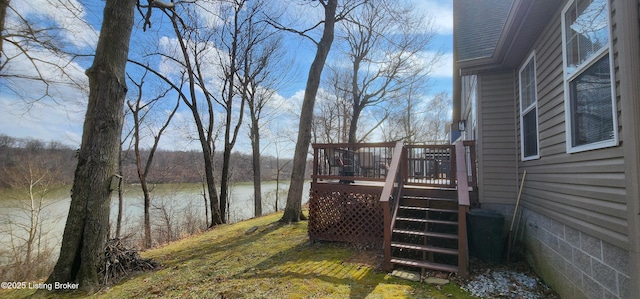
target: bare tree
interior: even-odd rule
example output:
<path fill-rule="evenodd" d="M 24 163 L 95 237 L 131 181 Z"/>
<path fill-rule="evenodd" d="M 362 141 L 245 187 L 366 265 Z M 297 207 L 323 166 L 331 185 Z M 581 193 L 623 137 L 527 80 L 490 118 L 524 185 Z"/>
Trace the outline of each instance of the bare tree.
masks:
<path fill-rule="evenodd" d="M 273 28 L 260 20 L 254 12 L 246 16 L 246 36 L 241 39 L 240 50 L 244 55 L 243 63 L 239 70 L 239 80 L 241 96 L 245 98 L 250 118 L 249 129 L 249 136 L 251 143 L 254 192 L 254 216 L 262 216 L 261 166 L 261 127 L 264 121 L 264 116 L 269 113 L 265 109 L 275 96 L 276 90 L 283 82 L 289 71 L 281 67 L 284 62 L 284 46 L 281 38 Z M 275 14 L 269 10 L 266 1 L 252 2 L 252 9 L 259 10 L 263 14 L 269 15 L 273 19 Z"/>
<path fill-rule="evenodd" d="M 432 97 L 427 103 L 426 116 L 425 118 L 427 123 L 424 127 L 427 128 L 427 132 L 425 141 L 440 144 L 448 142 L 448 134 L 446 127 L 451 121 L 450 107 L 452 106 L 452 100 L 450 96 L 447 92 L 440 92 Z"/>
<path fill-rule="evenodd" d="M 278 207 L 279 202 L 281 173 L 282 173 L 284 169 L 291 161 L 292 160 L 281 161 L 280 154 L 280 149 L 278 145 L 276 139 L 275 151 L 276 149 L 276 182 L 275 197 L 274 210 L 275 212 L 279 211 L 279 205 Z"/>
<path fill-rule="evenodd" d="M 393 110 L 386 127 L 385 134 L 387 140 L 404 140 L 411 143 L 424 142 L 428 142 L 432 144 L 438 144 L 447 143 L 447 136 L 446 126 L 450 121 L 450 116 L 451 98 L 447 92 L 441 92 L 435 95 L 429 96 L 411 91 L 401 100 L 397 102 L 396 109 Z"/>
<path fill-rule="evenodd" d="M 345 1 L 338 11 L 338 0 L 318 0 L 319 5 L 323 11 L 323 19 L 307 30 L 297 30 L 286 27 L 276 22 L 272 22 L 276 28 L 296 33 L 305 37 L 313 41 L 316 46 L 317 50 L 309 71 L 300 117 L 299 127 L 293 161 L 290 187 L 284 214 L 280 221 L 287 223 L 297 222 L 306 217 L 302 213 L 301 203 L 306 165 L 312 128 L 314 107 L 323 69 L 334 39 L 335 24 L 344 18 L 349 12 L 362 3 L 359 1 Z M 318 42 L 307 34 L 311 29 L 323 26 L 321 38 Z"/>
<path fill-rule="evenodd" d="M 143 194 L 144 204 L 144 240 L 143 245 L 145 249 L 151 247 L 151 225 L 150 221 L 151 193 L 148 183 L 148 176 L 150 172 L 151 166 L 162 135 L 169 125 L 180 105 L 180 100 L 179 96 L 174 107 L 160 124 L 159 129 L 155 132 L 150 132 L 152 135 L 152 143 L 145 161 L 142 160 L 140 143 L 144 137 L 142 134 L 143 126 L 150 112 L 159 101 L 164 98 L 170 90 L 163 91 L 157 96 L 149 100 L 143 101 L 143 87 L 147 73 L 145 72 L 139 82 L 129 76 L 130 79 L 137 88 L 137 94 L 135 102 L 128 102 L 127 105 L 132 114 L 134 130 L 133 131 L 133 141 L 137 172 Z"/>
<path fill-rule="evenodd" d="M 419 91 L 420 87 L 413 84 L 402 90 L 401 94 L 393 107 L 389 109 L 390 116 L 386 122 L 386 126 L 384 126 L 383 132 L 386 141 L 390 141 L 403 140 L 410 143 L 422 141 L 426 141 L 425 136 L 427 129 L 425 126 L 426 122 L 425 113 L 425 108 L 423 104 L 423 94 Z"/>
<path fill-rule="evenodd" d="M 127 133 L 123 136 L 121 140 L 118 161 L 118 184 L 117 188 L 118 194 L 118 209 L 116 217 L 116 227 L 115 238 L 120 238 L 122 230 L 122 225 L 124 210 L 124 187 L 126 179 L 124 173 L 124 164 L 128 157 L 130 153 L 131 146 L 130 142 L 126 150 L 124 148 L 124 144 L 130 139 L 129 137 L 133 134 L 134 128 L 132 128 L 127 130 Z M 128 113 L 125 110 L 124 117 L 126 119 Z"/>
<path fill-rule="evenodd" d="M 182 66 L 186 71 L 181 72 L 181 83 L 177 84 L 173 83 L 171 79 L 157 71 L 137 61 L 129 61 L 149 71 L 166 83 L 176 92 L 181 100 L 189 109 L 194 119 L 198 135 L 197 139 L 201 145 L 204 165 L 203 169 L 204 173 L 203 177 L 206 184 L 206 192 L 202 192 L 205 199 L 205 205 L 207 205 L 207 195 L 209 205 L 211 218 L 210 227 L 223 223 L 221 214 L 219 198 L 215 184 L 214 166 L 215 146 L 215 142 L 219 133 L 215 124 L 215 114 L 213 97 L 204 84 L 208 80 L 203 74 L 197 59 L 188 58 L 192 50 L 195 55 L 202 55 L 202 50 L 206 48 L 206 43 L 200 46 L 188 45 L 184 36 L 179 34 L 180 49 L 186 60 L 182 62 L 174 58 L 171 59 Z M 188 93 L 182 92 L 182 85 L 185 81 L 188 86 Z M 202 102 L 204 102 L 206 117 L 201 111 Z M 198 90 L 204 93 L 203 99 L 199 97 Z M 179 27 L 175 26 L 173 27 L 180 33 Z M 191 60 L 195 61 L 195 66 L 191 64 Z M 161 55 L 164 57 L 171 57 L 164 54 Z"/>
<path fill-rule="evenodd" d="M 50 193 L 56 185 L 56 178 L 60 173 L 60 165 L 45 160 L 44 152 L 26 154 L 18 158 L 9 169 L 4 169 L 4 176 L 0 179 L 16 193 L 12 197 L 17 204 L 16 208 L 11 215 L 3 215 L 1 224 L 7 231 L 10 240 L 5 244 L 11 247 L 12 270 L 7 278 L 18 280 L 36 279 L 51 269 L 51 263 L 48 259 L 50 254 L 50 245 L 46 236 L 49 231 L 46 228 L 52 225 L 56 219 L 45 211 L 46 207 L 56 202 L 50 198 Z"/>
<path fill-rule="evenodd" d="M 81 146 L 78 152 L 78 163 L 72 189 L 71 202 L 63 237 L 60 255 L 52 273 L 46 283 L 63 282 L 78 282 L 82 289 L 92 292 L 99 283 L 98 270 L 104 259 L 104 248 L 108 235 L 110 205 L 112 182 L 117 172 L 118 156 L 123 119 L 124 101 L 127 89 L 125 82 L 125 70 L 134 18 L 135 0 L 107 0 L 104 12 L 103 22 L 93 64 L 87 71 L 90 91 Z"/>
<path fill-rule="evenodd" d="M 215 139 L 216 135 L 214 102 L 216 102 L 215 96 L 211 91 L 208 83 L 209 77 L 206 71 L 211 65 L 207 64 L 211 49 L 211 44 L 214 32 L 205 29 L 204 25 L 199 24 L 199 18 L 189 3 L 184 3 L 175 7 L 164 8 L 163 11 L 170 20 L 179 45 L 179 58 L 171 55 L 175 53 L 161 54 L 162 57 L 169 60 L 183 68 L 181 79 L 187 84 L 188 93 L 184 93 L 180 87 L 165 76 L 154 70 L 152 72 L 169 84 L 178 92 L 182 100 L 190 110 L 194 120 L 198 134 L 198 138 L 202 149 L 211 215 L 210 225 L 214 226 L 223 223 L 224 215 L 221 208 L 221 204 L 215 184 L 214 167 Z M 188 22 L 177 12 L 177 8 L 182 8 L 188 18 Z M 205 108 L 206 114 L 201 113 L 202 104 Z M 137 64 L 144 67 L 142 64 Z"/>
<path fill-rule="evenodd" d="M 432 57 L 427 61 L 419 55 L 427 49 L 435 33 L 422 16 L 417 14 L 415 9 L 405 1 L 389 0 L 382 0 L 374 2 L 369 2 L 355 9 L 348 17 L 348 21 L 341 23 L 339 36 L 340 40 L 345 42 L 348 48 L 346 54 L 351 64 L 351 73 L 342 72 L 342 80 L 350 82 L 349 91 L 349 97 L 352 101 L 352 111 L 349 126 L 348 142 L 352 143 L 361 142 L 363 138 L 358 138 L 357 134 L 359 121 L 363 112 L 366 108 L 392 102 L 402 89 L 406 89 L 413 85 L 424 84 L 426 78 L 429 74 L 431 65 L 438 59 L 437 55 Z"/>
<path fill-rule="evenodd" d="M 156 241 L 160 244 L 168 243 L 176 239 L 176 213 L 175 204 L 170 203 L 173 202 L 165 198 L 161 198 L 159 202 L 153 203 L 153 207 L 155 214 L 154 218 L 160 220 L 155 224 L 156 229 L 154 231 L 156 235 Z"/>
<path fill-rule="evenodd" d="M 231 20 L 223 24 L 219 37 L 218 44 L 224 51 L 219 51 L 220 65 L 223 71 L 221 95 L 217 101 L 225 111 L 225 126 L 223 160 L 220 194 L 220 208 L 223 217 L 222 221 L 226 223 L 226 210 L 229 203 L 229 185 L 232 149 L 235 145 L 242 123 L 247 97 L 242 95 L 247 93 L 248 84 L 239 84 L 238 76 L 246 79 L 251 76 L 249 67 L 254 61 L 249 61 L 248 53 L 262 37 L 253 35 L 257 33 L 252 29 L 255 19 L 260 11 L 258 6 L 247 6 L 248 0 L 236 0 L 230 2 L 226 5 L 222 5 L 223 12 L 221 18 Z M 243 85 L 240 91 L 237 85 Z M 239 116 L 233 113 L 237 109 Z M 236 102 L 238 96 L 240 101 Z"/>
<path fill-rule="evenodd" d="M 231 172 L 231 155 L 243 122 L 244 106 L 248 98 L 258 96 L 264 76 L 267 50 L 261 50 L 262 46 L 273 33 L 259 22 L 259 18 L 264 12 L 266 2 L 258 1 L 237 0 L 216 2 L 218 11 L 215 15 L 202 6 L 199 12 L 197 6 L 207 4 L 203 2 L 196 2 L 177 6 L 183 9 L 179 13 L 174 7 L 164 10 L 172 22 L 182 56 L 178 58 L 163 53 L 163 57 L 181 66 L 184 70 L 189 86 L 189 95 L 182 97 L 192 111 L 205 157 L 205 165 L 211 201 L 212 217 L 211 226 L 226 222 L 226 210 L 228 205 L 229 183 Z M 224 146 L 219 199 L 217 196 L 213 178 L 213 154 L 215 149 L 212 136 L 215 129 L 216 104 L 223 109 Z M 203 24 L 202 14 L 221 20 L 220 25 Z M 203 98 L 209 115 L 201 116 L 198 100 L 199 96 Z"/>
<path fill-rule="evenodd" d="M 352 102 L 350 99 L 349 84 L 348 80 L 344 80 L 345 76 L 341 75 L 339 70 L 331 70 L 327 79 L 324 84 L 327 86 L 324 92 L 319 92 L 318 99 L 318 105 L 314 117 L 314 142 L 337 143 L 343 143 L 348 141 L 349 125 L 352 113 Z"/>

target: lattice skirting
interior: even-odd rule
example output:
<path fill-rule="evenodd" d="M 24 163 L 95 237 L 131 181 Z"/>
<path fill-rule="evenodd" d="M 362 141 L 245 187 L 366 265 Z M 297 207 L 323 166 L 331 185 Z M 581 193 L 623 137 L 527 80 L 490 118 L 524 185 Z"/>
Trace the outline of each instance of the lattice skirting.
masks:
<path fill-rule="evenodd" d="M 382 206 L 379 201 L 381 188 L 358 188 L 358 186 L 333 184 L 319 184 L 311 188 L 309 207 L 309 222 L 308 229 L 309 237 L 313 240 L 349 242 L 360 246 L 381 245 L 383 241 L 384 231 Z"/>

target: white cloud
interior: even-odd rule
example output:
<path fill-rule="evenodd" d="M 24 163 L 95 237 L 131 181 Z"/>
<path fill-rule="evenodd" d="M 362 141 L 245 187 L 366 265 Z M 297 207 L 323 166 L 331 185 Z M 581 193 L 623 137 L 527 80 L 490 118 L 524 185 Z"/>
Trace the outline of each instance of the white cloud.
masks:
<path fill-rule="evenodd" d="M 1 97 L 0 102 L 3 113 L 0 119 L 0 133 L 14 137 L 38 139 L 44 141 L 58 141 L 71 146 L 79 146 L 81 139 L 82 126 L 84 115 L 84 110 L 77 106 L 65 107 L 58 104 L 46 101 L 38 101 L 27 107 L 23 101 L 6 97 Z"/>
<path fill-rule="evenodd" d="M 32 0 L 26 1 L 14 1 L 10 4 L 19 14 L 29 20 L 33 17 L 37 19 L 46 19 L 52 21 L 62 28 L 63 38 L 77 47 L 83 48 L 85 47 L 94 48 L 97 43 L 99 33 L 86 21 L 87 13 L 83 4 L 76 0 Z M 15 18 L 15 15 L 9 13 L 8 18 Z"/>
<path fill-rule="evenodd" d="M 223 25 L 225 20 L 221 18 L 222 12 L 222 8 L 223 2 L 211 1 L 199 1 L 194 4 L 198 7 L 195 10 L 195 12 L 201 21 L 205 23 L 207 28 L 215 28 Z M 186 5 L 192 6 L 192 3 L 187 3 Z"/>
<path fill-rule="evenodd" d="M 444 77 L 449 78 L 453 77 L 453 53 L 443 53 L 440 57 L 436 63 L 431 66 L 431 73 L 432 77 Z M 431 52 L 427 52 L 423 54 L 425 57 L 424 61 L 431 61 L 433 57 L 438 54 Z"/>
<path fill-rule="evenodd" d="M 305 91 L 301 89 L 297 91 L 291 96 L 287 98 L 282 96 L 279 94 L 274 95 L 273 99 L 268 103 L 269 109 L 276 111 L 279 113 L 286 113 L 292 115 L 298 116 L 299 115 L 303 100 Z"/>
<path fill-rule="evenodd" d="M 0 92 L 0 133 L 16 137 L 34 138 L 45 141 L 56 140 L 71 146 L 78 146 L 81 140 L 82 125 L 88 96 L 87 91 L 88 81 L 83 69 L 78 63 L 71 61 L 70 57 L 62 55 L 56 56 L 49 52 L 42 50 L 30 50 L 29 55 L 37 61 L 46 61 L 50 63 L 35 62 L 22 55 L 14 48 L 8 45 L 4 49 L 6 54 L 16 54 L 5 70 L 9 77 L 3 78 L 3 92 Z M 48 85 L 39 80 L 23 79 L 22 76 L 35 78 L 39 76 L 48 81 Z M 33 63 L 37 63 L 39 69 L 35 69 Z"/>
<path fill-rule="evenodd" d="M 453 10 L 452 1 L 448 0 L 414 0 L 417 9 L 425 13 L 432 18 L 433 23 L 435 26 L 436 33 L 444 35 L 449 35 L 453 33 Z"/>

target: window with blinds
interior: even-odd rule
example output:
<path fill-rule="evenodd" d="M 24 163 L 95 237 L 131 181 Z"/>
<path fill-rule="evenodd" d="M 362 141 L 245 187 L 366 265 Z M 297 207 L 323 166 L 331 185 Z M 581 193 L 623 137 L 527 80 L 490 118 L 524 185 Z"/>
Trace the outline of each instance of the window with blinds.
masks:
<path fill-rule="evenodd" d="M 610 36 L 609 13 L 607 0 L 575 0 L 567 4 L 562 14 L 564 72 L 567 144 L 567 152 L 576 152 L 618 145 L 615 101 L 610 52 Z"/>

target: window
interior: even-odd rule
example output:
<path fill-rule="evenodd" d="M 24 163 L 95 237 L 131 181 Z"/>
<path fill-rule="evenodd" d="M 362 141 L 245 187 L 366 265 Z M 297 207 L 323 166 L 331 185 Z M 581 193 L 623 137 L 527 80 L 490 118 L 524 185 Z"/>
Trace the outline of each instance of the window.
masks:
<path fill-rule="evenodd" d="M 563 11 L 562 23 L 563 33 L 565 104 L 567 140 L 567 152 L 576 152 L 618 145 L 616 109 L 610 48 L 610 38 L 607 0 L 576 0 L 570 2 Z"/>
<path fill-rule="evenodd" d="M 535 57 L 535 52 L 529 58 L 522 68 L 520 69 L 519 76 L 520 104 L 520 125 L 521 147 L 521 156 L 523 161 L 539 158 L 539 143 L 538 126 L 537 103 L 537 87 L 536 80 Z"/>

